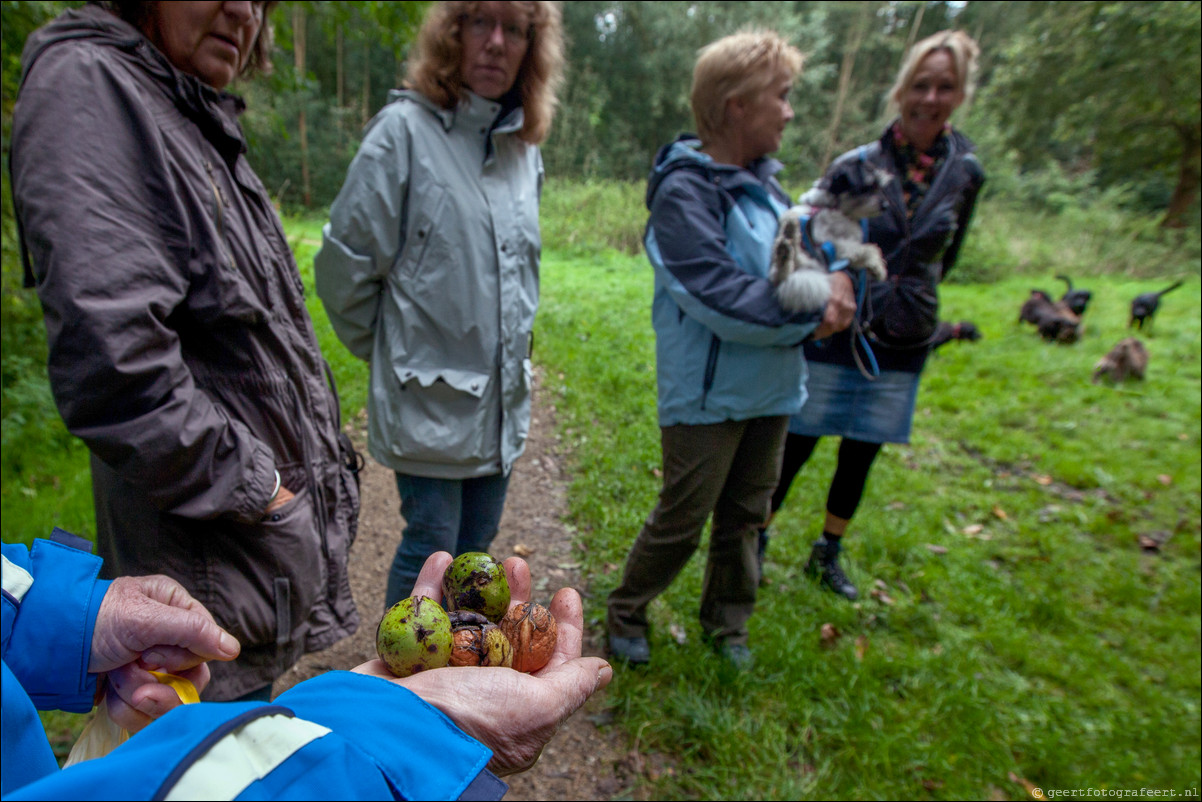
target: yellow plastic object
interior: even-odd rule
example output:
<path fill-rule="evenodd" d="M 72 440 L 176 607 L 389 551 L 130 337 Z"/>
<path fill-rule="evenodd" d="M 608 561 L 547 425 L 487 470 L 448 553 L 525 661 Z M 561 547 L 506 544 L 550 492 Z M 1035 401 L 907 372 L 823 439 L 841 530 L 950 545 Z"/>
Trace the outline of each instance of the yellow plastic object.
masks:
<path fill-rule="evenodd" d="M 106 694 L 98 704 L 93 718 L 84 728 L 64 764 L 64 768 L 77 763 L 106 755 L 119 745 L 129 738 L 129 733 L 114 722 L 108 712 Z M 182 677 L 164 672 L 150 671 L 159 683 L 171 686 L 183 704 L 199 703 L 199 695 L 194 685 L 188 680 Z"/>
<path fill-rule="evenodd" d="M 194 685 L 185 678 L 164 672 L 150 671 L 149 673 L 154 676 L 159 683 L 171 686 L 176 692 L 181 702 L 185 704 L 199 703 L 199 695 Z"/>

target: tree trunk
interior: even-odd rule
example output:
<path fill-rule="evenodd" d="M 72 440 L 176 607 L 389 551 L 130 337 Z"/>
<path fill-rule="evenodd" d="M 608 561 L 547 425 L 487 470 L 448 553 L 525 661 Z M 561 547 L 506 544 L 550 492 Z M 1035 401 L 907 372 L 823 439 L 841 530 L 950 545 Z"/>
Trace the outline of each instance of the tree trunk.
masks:
<path fill-rule="evenodd" d="M 305 91 L 300 93 L 300 106 L 298 114 L 298 128 L 301 160 L 302 190 L 303 203 L 307 209 L 311 202 L 311 185 L 305 104 Z M 305 18 L 304 3 L 295 3 L 292 7 L 292 14 L 294 45 L 294 62 L 298 83 L 303 82 L 306 74 Z"/>
<path fill-rule="evenodd" d="M 903 59 L 915 42 L 924 17 L 926 6 L 926 2 L 919 6 L 914 20 L 909 32 L 905 49 L 903 53 Z"/>
<path fill-rule="evenodd" d="M 850 86 L 855 61 L 873 11 L 873 3 L 860 3 L 860 15 L 855 28 L 852 41 L 845 51 L 842 59 L 836 103 L 826 135 L 826 147 L 819 165 L 824 173 L 838 144 L 838 134 L 843 110 Z"/>
<path fill-rule="evenodd" d="M 340 22 L 336 28 L 336 84 L 337 106 L 340 110 L 345 106 L 345 84 L 344 61 L 344 33 L 342 24 Z"/>
<path fill-rule="evenodd" d="M 361 103 L 361 128 L 366 126 L 370 119 L 371 54 L 370 50 L 370 46 L 365 43 L 365 49 L 364 68 Z"/>
<path fill-rule="evenodd" d="M 1160 228 L 1171 229 L 1185 228 L 1187 224 L 1186 217 L 1197 196 L 1202 168 L 1202 127 L 1195 123 L 1191 125 L 1187 124 L 1179 124 L 1176 128 L 1182 147 L 1179 165 L 1178 180 L 1171 197 L 1165 215 L 1160 224 Z"/>

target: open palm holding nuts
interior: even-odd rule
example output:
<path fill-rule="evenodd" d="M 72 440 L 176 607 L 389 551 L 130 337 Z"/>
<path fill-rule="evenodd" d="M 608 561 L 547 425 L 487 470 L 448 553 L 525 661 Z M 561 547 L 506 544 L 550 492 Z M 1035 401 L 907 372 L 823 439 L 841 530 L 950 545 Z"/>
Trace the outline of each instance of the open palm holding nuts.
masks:
<path fill-rule="evenodd" d="M 442 604 L 426 595 L 415 595 L 399 602 L 386 612 L 377 629 L 376 644 L 379 657 L 393 674 L 403 678 L 424 670 L 452 666 L 508 667 L 526 673 L 535 672 L 547 665 L 555 650 L 558 629 L 556 619 L 547 608 L 537 603 L 513 600 L 506 566 L 484 552 L 472 552 L 455 557 L 444 571 L 441 580 Z M 528 568 L 524 568 L 520 584 L 529 586 Z M 422 591 L 420 578 L 415 593 Z"/>

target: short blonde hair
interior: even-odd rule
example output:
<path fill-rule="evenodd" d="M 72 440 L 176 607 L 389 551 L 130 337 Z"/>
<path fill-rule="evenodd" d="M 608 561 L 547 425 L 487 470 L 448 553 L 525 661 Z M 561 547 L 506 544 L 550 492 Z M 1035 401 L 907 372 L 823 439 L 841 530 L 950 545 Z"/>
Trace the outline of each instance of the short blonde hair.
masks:
<path fill-rule="evenodd" d="M 558 102 L 557 92 L 563 80 L 564 46 L 560 2 L 512 2 L 524 11 L 530 28 L 527 51 L 515 82 L 524 112 L 524 125 L 517 136 L 529 144 L 538 145 L 547 138 Z M 437 3 L 429 12 L 418 35 L 416 56 L 409 63 L 405 85 L 421 93 L 443 108 L 454 109 L 466 92 L 461 72 L 462 56 L 462 22 L 477 12 L 479 2 L 448 1 Z"/>
<path fill-rule="evenodd" d="M 699 51 L 693 74 L 690 102 L 698 132 L 703 142 L 708 142 L 720 134 L 726 123 L 726 105 L 731 98 L 748 98 L 770 86 L 783 72 L 791 81 L 801 73 L 804 59 L 803 54 L 775 32 L 757 29 L 748 29 L 712 42 Z"/>
<path fill-rule="evenodd" d="M 904 95 L 908 90 L 921 64 L 926 57 L 937 51 L 946 51 L 951 57 L 955 68 L 958 87 L 965 103 L 970 100 L 975 89 L 979 50 L 979 45 L 966 33 L 959 30 L 945 30 L 927 37 L 913 45 L 900 69 L 895 82 L 888 94 L 890 113 L 896 112 Z"/>

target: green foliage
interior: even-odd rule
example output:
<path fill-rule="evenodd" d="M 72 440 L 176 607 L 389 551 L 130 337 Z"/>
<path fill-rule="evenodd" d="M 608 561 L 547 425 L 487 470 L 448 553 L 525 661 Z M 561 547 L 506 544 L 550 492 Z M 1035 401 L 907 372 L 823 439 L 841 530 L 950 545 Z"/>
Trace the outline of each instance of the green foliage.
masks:
<path fill-rule="evenodd" d="M 1166 299 L 1154 332 L 1144 337 L 1152 356 L 1147 382 L 1115 387 L 1089 382 L 1093 363 L 1126 333 L 1126 306 L 1132 296 L 1165 283 L 1094 274 L 1078 285 L 1094 292 L 1084 340 L 1071 347 L 1049 345 L 1015 319 L 1031 283 L 1053 283 L 1051 276 L 1021 275 L 990 284 L 950 285 L 943 290 L 945 318 L 974 320 L 985 334 L 978 344 L 949 343 L 931 359 L 920 390 L 913 442 L 883 451 L 848 542 L 846 563 L 866 598 L 854 606 L 820 589 L 801 574 L 833 468 L 834 444 L 822 442 L 774 523 L 766 576 L 750 627 L 757 668 L 749 675 L 733 675 L 703 645 L 696 620 L 705 546 L 650 610 L 654 664 L 643 670 L 619 669 L 607 697 L 616 720 L 654 771 L 633 794 L 666 799 L 1025 798 L 1023 779 L 1043 788 L 1180 787 L 1199 762 L 1200 584 L 1200 327 L 1197 277 Z M 605 596 L 618 583 L 628 548 L 657 499 L 660 459 L 655 413 L 654 339 L 647 321 L 652 281 L 646 259 L 611 252 L 550 254 L 545 263 L 538 352 L 574 477 L 569 499 L 588 590 L 585 623 L 602 634 Z M 1159 553 L 1140 551 L 1139 535 L 1167 539 Z M 838 634 L 824 642 L 824 623 Z"/>
<path fill-rule="evenodd" d="M 1102 186 L 1140 181 L 1176 187 L 1177 197 L 1159 199 L 1170 207 L 1168 221 L 1182 224 L 1191 206 L 1196 206 L 1198 183 L 1202 175 L 1202 6 L 1198 2 L 1048 2 L 1037 26 L 1026 27 L 1008 42 L 984 99 L 991 121 L 1025 168 L 1041 167 L 1054 160 L 1070 170 L 1084 163 L 1093 167 Z"/>
<path fill-rule="evenodd" d="M 642 238 L 648 214 L 644 203 L 645 183 L 639 182 L 594 181 L 569 181 L 551 179 L 544 188 L 540 211 L 540 224 L 543 247 L 549 250 L 568 250 L 586 252 L 612 248 L 631 255 L 642 251 Z"/>

